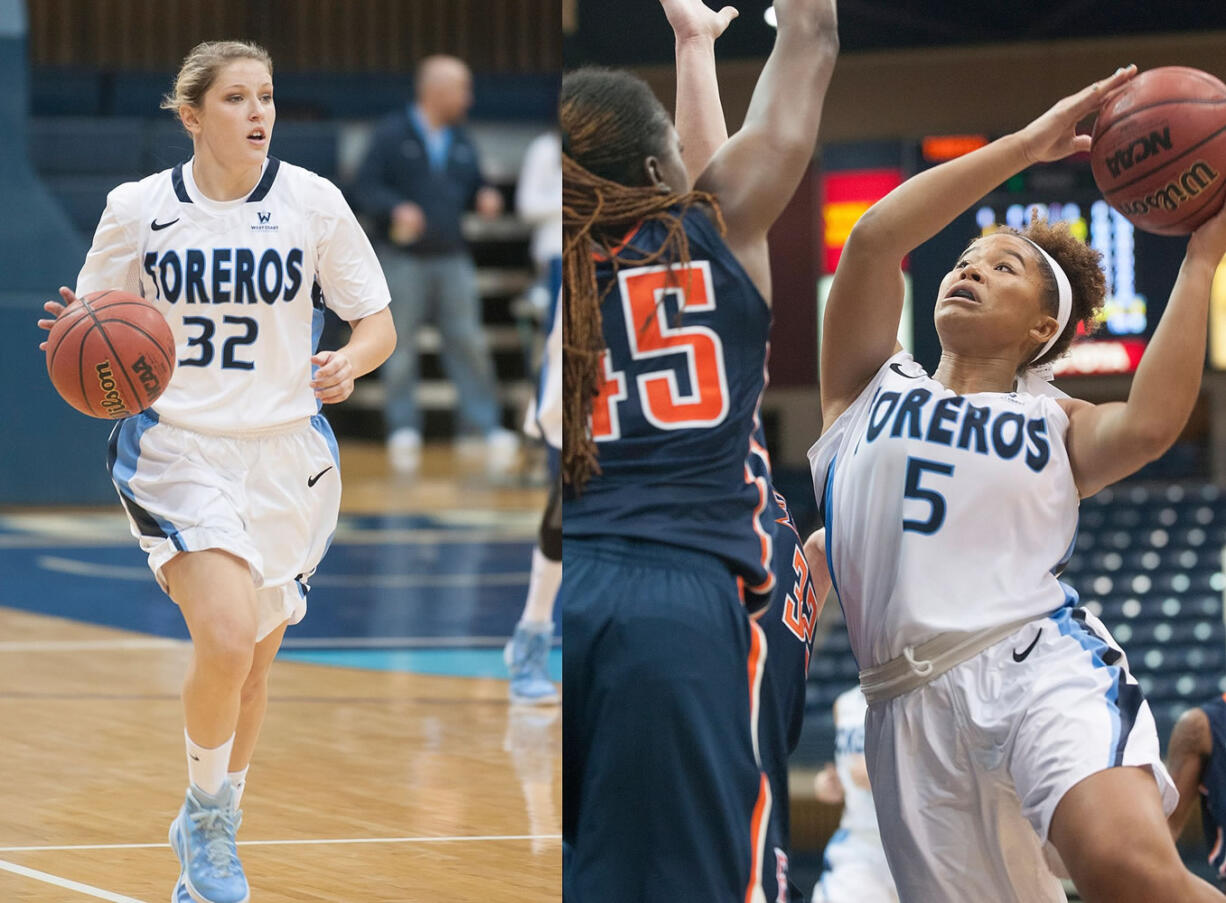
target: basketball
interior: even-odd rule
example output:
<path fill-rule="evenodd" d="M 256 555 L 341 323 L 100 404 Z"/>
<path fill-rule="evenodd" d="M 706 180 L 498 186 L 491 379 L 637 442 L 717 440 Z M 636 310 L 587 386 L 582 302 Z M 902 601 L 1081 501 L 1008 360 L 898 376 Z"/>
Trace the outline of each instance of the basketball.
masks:
<path fill-rule="evenodd" d="M 66 308 L 53 326 L 47 339 L 46 354 L 48 373 L 55 388 L 68 404 L 84 414 L 103 419 L 119 419 L 133 415 L 149 407 L 163 392 L 174 370 L 174 341 L 169 325 L 153 305 L 137 295 L 118 291 L 101 291 L 84 296 Z"/>
<path fill-rule="evenodd" d="M 1221 209 L 1226 192 L 1226 85 L 1206 72 L 1186 67 L 1163 67 L 1144 72 L 1109 96 L 1100 109 L 1093 133 L 1091 164 L 1095 181 L 1104 198 L 1138 228 L 1156 234 L 1171 235 L 1188 234 Z"/>

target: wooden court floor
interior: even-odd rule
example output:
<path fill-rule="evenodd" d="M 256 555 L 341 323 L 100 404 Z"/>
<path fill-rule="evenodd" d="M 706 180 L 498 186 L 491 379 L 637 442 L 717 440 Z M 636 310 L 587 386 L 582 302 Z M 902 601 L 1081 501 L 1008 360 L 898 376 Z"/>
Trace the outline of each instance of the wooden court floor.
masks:
<path fill-rule="evenodd" d="M 410 903 L 418 901 L 548 901 L 560 899 L 561 861 L 560 712 L 509 707 L 504 680 L 427 675 L 278 661 L 272 670 L 269 712 L 249 775 L 239 847 L 256 903 Z M 179 689 L 190 649 L 185 642 L 0 607 L 0 793 L 0 902 L 77 903 L 91 899 L 147 903 L 168 900 L 179 868 L 165 837 L 181 801 L 186 779 Z M 493 512 L 540 509 L 540 491 L 484 488 L 436 473 L 414 487 L 389 485 L 377 450 L 341 448 L 350 511 L 400 511 L 479 502 Z"/>

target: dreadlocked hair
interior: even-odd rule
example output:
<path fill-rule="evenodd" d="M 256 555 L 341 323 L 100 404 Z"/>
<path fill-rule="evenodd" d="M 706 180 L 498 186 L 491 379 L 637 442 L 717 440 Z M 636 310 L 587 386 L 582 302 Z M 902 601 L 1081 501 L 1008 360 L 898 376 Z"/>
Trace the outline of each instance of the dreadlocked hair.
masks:
<path fill-rule="evenodd" d="M 563 151 L 563 288 L 564 388 L 562 470 L 564 482 L 579 494 L 591 476 L 600 472 L 597 449 L 589 428 L 593 403 L 603 377 L 602 356 L 606 351 L 600 307 L 603 296 L 596 283 L 595 257 L 607 258 L 615 268 L 628 261 L 621 256 L 626 233 L 650 221 L 663 223 L 667 233 L 657 250 L 632 260 L 635 266 L 663 260 L 684 269 L 691 257 L 682 219 L 695 204 L 710 207 L 722 234 L 725 228 L 714 197 L 704 192 L 669 192 L 651 183 L 643 161 L 650 156 L 662 157 L 667 152 L 672 126 L 666 112 L 645 83 L 628 72 L 589 68 L 570 73 L 563 78 L 560 111 Z"/>

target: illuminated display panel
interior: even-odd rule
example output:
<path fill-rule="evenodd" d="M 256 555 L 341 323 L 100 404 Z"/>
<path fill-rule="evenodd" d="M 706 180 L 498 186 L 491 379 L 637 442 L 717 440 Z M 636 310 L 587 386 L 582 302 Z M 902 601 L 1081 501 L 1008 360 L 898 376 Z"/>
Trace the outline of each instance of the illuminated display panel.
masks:
<path fill-rule="evenodd" d="M 844 245 L 854 225 L 869 207 L 899 185 L 903 179 L 903 171 L 898 165 L 871 165 L 880 162 L 880 148 L 867 145 L 863 156 L 859 156 L 855 146 L 843 149 L 842 162 L 854 168 L 830 168 L 823 172 L 820 179 L 821 191 L 823 273 L 818 284 L 817 340 L 819 350 L 821 328 L 830 287 Z M 912 349 L 911 281 L 904 273 L 904 297 L 898 335 L 900 343 L 907 349 Z M 840 154 L 827 151 L 827 162 L 839 166 Z M 887 157 L 897 155 L 897 148 L 892 148 Z"/>
<path fill-rule="evenodd" d="M 1050 222 L 1066 222 L 1075 236 L 1091 245 L 1100 254 L 1107 285 L 1107 298 L 1098 320 L 1099 327 L 1089 342 L 1082 327 L 1068 355 L 1058 360 L 1054 369 L 1058 376 L 1098 373 L 1134 372 L 1145 347 L 1148 323 L 1146 298 L 1136 288 L 1135 226 L 1100 198 L 1092 202 L 1087 210 L 1077 203 L 1059 202 L 1030 204 L 1010 203 L 1002 210 L 988 203 L 976 208 L 975 219 L 981 235 L 990 234 L 1002 225 L 1020 230 L 1035 219 Z"/>
<path fill-rule="evenodd" d="M 823 234 L 824 272 L 831 274 L 835 271 L 843 247 L 854 225 L 870 206 L 902 183 L 902 172 L 897 166 L 824 172 L 821 177 Z"/>

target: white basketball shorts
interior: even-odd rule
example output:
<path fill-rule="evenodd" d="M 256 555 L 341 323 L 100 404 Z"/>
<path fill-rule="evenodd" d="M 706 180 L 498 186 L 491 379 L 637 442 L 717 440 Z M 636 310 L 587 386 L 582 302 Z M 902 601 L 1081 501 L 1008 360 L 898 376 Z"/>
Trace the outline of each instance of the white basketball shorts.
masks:
<path fill-rule="evenodd" d="M 118 423 L 110 438 L 108 461 L 113 481 L 130 521 L 132 534 L 138 539 L 161 588 L 168 589 L 161 568 L 179 552 L 219 549 L 247 561 L 258 593 L 258 639 L 263 639 L 283 622 L 298 623 L 305 614 L 308 582 L 329 546 L 336 526 L 341 490 L 337 441 L 322 414 L 281 430 L 241 437 L 203 434 L 159 421 L 155 412 L 148 411 Z"/>
<path fill-rule="evenodd" d="M 898 897 L 891 876 L 880 838 L 875 836 L 867 837 L 840 828 L 826 846 L 822 874 L 813 891 L 812 903 L 898 903 Z"/>
<path fill-rule="evenodd" d="M 1155 722 L 1123 654 L 1099 619 L 1068 604 L 1047 617 L 1034 620 L 996 644 L 916 690 L 869 707 L 866 722 L 866 758 L 885 851 L 902 903 L 983 903 L 1063 903 L 1065 896 L 1044 855 L 1052 815 L 1063 795 L 1082 779 L 1113 766 L 1149 766 L 1169 815 L 1179 796 L 1160 758 Z"/>

